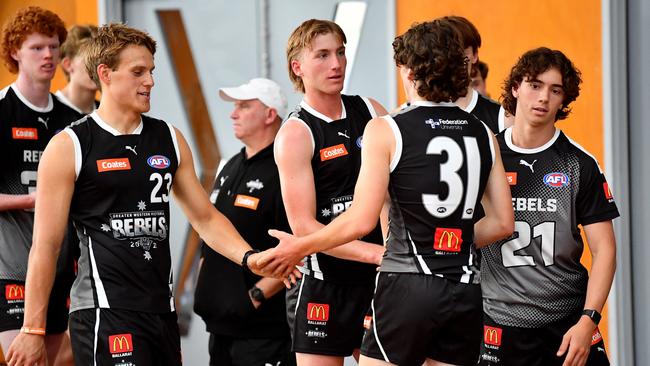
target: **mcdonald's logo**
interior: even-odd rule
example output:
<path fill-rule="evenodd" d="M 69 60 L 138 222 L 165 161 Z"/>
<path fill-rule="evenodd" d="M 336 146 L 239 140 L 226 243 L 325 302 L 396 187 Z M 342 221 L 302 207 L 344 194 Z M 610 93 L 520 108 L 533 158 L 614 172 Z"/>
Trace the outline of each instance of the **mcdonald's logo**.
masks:
<path fill-rule="evenodd" d="M 24 300 L 24 287 L 23 285 L 13 284 L 7 284 L 5 287 L 5 296 L 7 300 Z"/>
<path fill-rule="evenodd" d="M 109 348 L 111 354 L 131 352 L 133 351 L 132 335 L 129 333 L 126 334 L 121 334 L 113 335 L 109 336 Z"/>
<path fill-rule="evenodd" d="M 434 240 L 434 249 L 437 250 L 451 252 L 461 252 L 462 236 L 462 229 L 440 228 L 436 228 Z"/>
<path fill-rule="evenodd" d="M 608 200 L 612 200 L 613 198 L 613 196 L 607 182 L 605 182 L 603 183 L 603 187 L 605 194 L 605 198 Z"/>
<path fill-rule="evenodd" d="M 307 312 L 307 319 L 314 321 L 328 321 L 329 317 L 329 304 L 308 303 Z"/>
<path fill-rule="evenodd" d="M 501 345 L 502 334 L 502 330 L 503 329 L 494 327 L 488 326 L 484 326 L 484 343 L 488 345 L 499 346 Z"/>

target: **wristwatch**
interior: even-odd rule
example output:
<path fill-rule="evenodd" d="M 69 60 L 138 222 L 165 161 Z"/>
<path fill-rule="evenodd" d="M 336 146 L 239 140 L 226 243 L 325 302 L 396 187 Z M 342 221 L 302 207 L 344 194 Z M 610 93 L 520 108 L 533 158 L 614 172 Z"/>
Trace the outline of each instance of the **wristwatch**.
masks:
<path fill-rule="evenodd" d="M 582 311 L 582 315 L 586 315 L 587 316 L 597 325 L 598 325 L 601 319 L 601 315 L 598 311 L 591 309 L 585 309 Z"/>
<path fill-rule="evenodd" d="M 256 249 L 251 249 L 244 254 L 241 265 L 245 271 L 252 272 L 248 265 L 248 259 L 250 255 L 257 253 L 261 252 L 260 251 Z"/>
<path fill-rule="evenodd" d="M 261 303 L 265 301 L 266 299 L 262 290 L 256 286 L 253 286 L 249 291 L 251 298 Z"/>

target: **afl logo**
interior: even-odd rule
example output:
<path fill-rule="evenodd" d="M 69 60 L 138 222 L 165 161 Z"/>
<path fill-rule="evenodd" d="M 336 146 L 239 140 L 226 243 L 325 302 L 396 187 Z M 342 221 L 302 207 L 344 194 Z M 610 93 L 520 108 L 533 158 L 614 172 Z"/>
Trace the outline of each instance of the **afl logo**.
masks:
<path fill-rule="evenodd" d="M 363 143 L 363 136 L 360 136 L 360 137 L 356 139 L 356 144 L 361 150 Z"/>
<path fill-rule="evenodd" d="M 559 188 L 560 187 L 568 186 L 569 182 L 569 179 L 567 175 L 563 173 L 559 172 L 552 172 L 554 173 L 549 173 L 544 176 L 543 180 L 545 184 L 551 187 Z"/>
<path fill-rule="evenodd" d="M 154 155 L 150 157 L 149 157 L 147 161 L 148 165 L 154 168 L 159 169 L 164 169 L 170 166 L 170 161 L 167 157 L 160 155 Z"/>

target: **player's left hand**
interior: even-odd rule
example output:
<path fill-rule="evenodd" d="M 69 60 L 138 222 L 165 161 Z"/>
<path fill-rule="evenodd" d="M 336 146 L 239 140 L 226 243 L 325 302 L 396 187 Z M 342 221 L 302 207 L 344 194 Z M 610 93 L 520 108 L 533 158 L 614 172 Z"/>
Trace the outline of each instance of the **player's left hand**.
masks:
<path fill-rule="evenodd" d="M 566 353 L 566 357 L 563 366 L 585 366 L 591 347 L 592 335 L 596 326 L 595 325 L 592 320 L 587 317 L 581 317 L 579 321 L 564 334 L 562 342 L 556 356 L 561 357 Z"/>
<path fill-rule="evenodd" d="M 257 266 L 268 268 L 274 268 L 274 277 L 279 278 L 277 274 L 290 272 L 288 268 L 292 269 L 301 262 L 306 255 L 297 244 L 298 238 L 288 233 L 276 230 L 269 230 L 269 235 L 270 235 L 280 240 L 279 244 L 274 248 L 263 253 L 258 257 Z M 284 278 L 289 277 L 286 274 Z"/>

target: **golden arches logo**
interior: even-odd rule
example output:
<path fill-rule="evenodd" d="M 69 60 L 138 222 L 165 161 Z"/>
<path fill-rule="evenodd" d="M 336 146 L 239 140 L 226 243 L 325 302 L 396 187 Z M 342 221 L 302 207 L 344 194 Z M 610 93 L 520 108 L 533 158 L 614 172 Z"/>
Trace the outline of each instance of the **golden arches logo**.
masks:
<path fill-rule="evenodd" d="M 120 334 L 116 335 L 109 336 L 110 353 L 119 353 L 130 352 L 133 350 L 132 346 L 133 346 L 131 334 Z"/>
<path fill-rule="evenodd" d="M 5 290 L 5 296 L 7 300 L 23 300 L 24 298 L 24 286 L 15 284 L 9 284 L 11 285 L 6 285 Z"/>
<path fill-rule="evenodd" d="M 484 340 L 485 344 L 493 345 L 496 346 L 500 346 L 501 344 L 501 339 L 502 329 L 488 326 L 484 326 Z"/>
<path fill-rule="evenodd" d="M 308 303 L 307 316 L 308 320 L 319 321 L 327 321 L 329 317 L 329 304 Z"/>
<path fill-rule="evenodd" d="M 460 229 L 440 228 L 436 228 L 435 237 L 434 249 L 443 251 L 454 252 L 461 252 L 462 236 L 462 230 Z"/>

